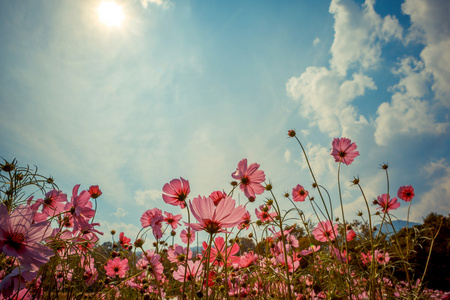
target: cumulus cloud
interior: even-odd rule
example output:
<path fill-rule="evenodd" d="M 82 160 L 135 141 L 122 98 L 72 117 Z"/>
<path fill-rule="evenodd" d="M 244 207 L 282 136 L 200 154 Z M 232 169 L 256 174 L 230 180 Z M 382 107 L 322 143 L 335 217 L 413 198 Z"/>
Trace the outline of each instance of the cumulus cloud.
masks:
<path fill-rule="evenodd" d="M 425 70 L 433 75 L 433 81 L 432 88 L 437 97 L 445 106 L 450 107 L 450 86 L 448 83 L 450 76 L 450 71 L 448 67 L 450 64 L 450 38 L 450 20 L 448 17 L 450 14 L 450 2 L 446 0 L 406 0 L 402 7 L 403 12 L 410 16 L 412 24 L 405 42 L 418 42 L 422 43 L 426 46 L 421 53 L 421 57 L 425 65 Z"/>
<path fill-rule="evenodd" d="M 135 192 L 134 199 L 137 204 L 143 206 L 148 205 L 149 202 L 153 202 L 158 199 L 162 198 L 162 191 L 160 190 L 156 190 L 152 189 L 148 190 L 142 190 L 140 189 Z"/>
<path fill-rule="evenodd" d="M 286 163 L 289 163 L 291 156 L 291 152 L 288 150 L 287 149 L 284 153 L 284 158 Z"/>
<path fill-rule="evenodd" d="M 333 0 L 330 5 L 329 11 L 334 15 L 335 23 L 335 38 L 331 48 L 332 57 L 330 62 L 331 68 L 341 75 L 345 75 L 350 67 L 356 67 L 364 69 L 368 69 L 378 64 L 380 59 L 382 42 L 385 42 L 393 38 L 400 38 L 402 35 L 402 29 L 395 17 L 391 16 L 387 16 L 383 19 L 373 10 L 374 0 L 366 0 L 362 7 L 350 0 Z"/>
<path fill-rule="evenodd" d="M 447 124 L 443 123 L 437 123 L 430 107 L 430 102 L 425 100 L 429 95 L 427 86 L 431 79 L 429 74 L 424 68 L 423 62 L 411 57 L 403 58 L 398 68 L 393 70 L 393 73 L 401 77 L 398 84 L 394 85 L 391 89 L 394 93 L 390 103 L 386 102 L 381 104 L 378 109 L 375 123 L 376 129 L 374 134 L 376 143 L 380 145 L 386 145 L 393 139 L 399 135 L 441 134 L 446 131 Z"/>
<path fill-rule="evenodd" d="M 313 46 L 317 46 L 320 42 L 320 39 L 317 37 L 316 37 L 313 42 Z"/>

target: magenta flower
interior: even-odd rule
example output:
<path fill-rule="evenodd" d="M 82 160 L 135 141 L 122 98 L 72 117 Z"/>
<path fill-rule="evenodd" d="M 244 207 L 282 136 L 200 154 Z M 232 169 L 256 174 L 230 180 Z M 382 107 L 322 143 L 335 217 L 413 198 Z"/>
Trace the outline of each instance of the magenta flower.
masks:
<path fill-rule="evenodd" d="M 115 257 L 114 259 L 110 259 L 104 267 L 106 271 L 106 275 L 110 277 L 114 277 L 119 276 L 117 277 L 123 278 L 126 276 L 126 272 L 129 270 L 128 261 L 126 258 L 122 260 L 120 257 Z"/>
<path fill-rule="evenodd" d="M 241 219 L 239 224 L 238 225 L 238 229 L 242 230 L 245 229 L 247 230 L 249 228 L 251 221 L 251 216 L 249 212 L 247 210 Z"/>
<path fill-rule="evenodd" d="M 247 159 L 242 159 L 238 164 L 237 170 L 231 174 L 233 178 L 240 181 L 240 188 L 244 193 L 247 198 L 254 197 L 258 194 L 258 195 L 263 193 L 265 189 L 261 184 L 265 179 L 265 175 L 263 171 L 258 169 L 260 165 L 256 163 L 251 164 L 247 168 Z"/>
<path fill-rule="evenodd" d="M 374 255 L 374 256 L 376 260 L 379 264 L 387 264 L 389 262 L 390 258 L 390 256 L 388 252 L 385 253 L 385 252 L 379 250 L 375 250 Z"/>
<path fill-rule="evenodd" d="M 336 238 L 338 231 L 337 232 L 338 226 L 338 224 L 333 224 L 331 221 L 327 220 L 328 221 L 323 221 L 318 224 L 313 230 L 313 234 L 316 240 L 322 242 L 326 242 L 334 240 Z"/>
<path fill-rule="evenodd" d="M 164 220 L 167 224 L 171 225 L 172 229 L 174 230 L 178 227 L 179 223 L 180 219 L 181 221 L 182 215 L 180 214 L 176 215 L 170 214 L 172 213 L 165 212 L 166 216 L 164 219 Z"/>
<path fill-rule="evenodd" d="M 382 212 L 385 213 L 389 212 L 391 210 L 397 209 L 400 205 L 399 201 L 398 203 L 396 198 L 389 199 L 391 198 L 386 194 L 382 194 L 382 195 L 377 197 L 377 202 L 380 207 L 376 208 L 378 209 L 382 209 Z"/>
<path fill-rule="evenodd" d="M 241 205 L 235 208 L 235 200 L 228 196 L 215 207 L 213 200 L 205 197 L 199 196 L 190 201 L 189 205 L 192 213 L 199 223 L 186 223 L 186 225 L 197 231 L 205 230 L 207 232 L 212 234 L 220 232 L 227 232 L 222 228 L 230 228 L 238 225 L 246 211 L 246 209 Z"/>
<path fill-rule="evenodd" d="M 195 281 L 195 279 L 201 277 L 198 275 L 202 274 L 203 269 L 203 265 L 202 265 L 200 260 L 199 260 L 195 262 L 195 263 L 191 261 L 188 261 L 187 266 L 187 271 L 185 265 L 179 265 L 177 270 L 173 274 L 173 278 L 178 281 L 182 282 L 187 281 Z"/>
<path fill-rule="evenodd" d="M 240 257 L 234 255 L 239 252 L 240 248 L 238 244 L 234 243 L 231 247 L 226 247 L 226 242 L 223 237 L 217 237 L 214 241 L 215 247 L 210 248 L 210 262 L 214 265 L 225 266 L 224 260 L 227 259 L 227 266 L 231 264 L 239 264 Z M 203 242 L 203 249 L 206 253 L 208 246 L 206 242 Z"/>
<path fill-rule="evenodd" d="M 407 202 L 410 202 L 413 198 L 415 196 L 414 192 L 414 188 L 410 185 L 408 185 L 400 187 L 397 193 L 397 197 Z"/>
<path fill-rule="evenodd" d="M 88 220 L 95 216 L 95 211 L 92 207 L 92 203 L 90 201 L 91 196 L 88 191 L 84 190 L 78 196 L 78 190 L 80 186 L 79 184 L 74 186 L 72 194 L 71 202 L 68 202 L 65 206 L 65 210 L 70 212 L 73 217 L 73 223 L 74 231 L 78 231 L 80 228 L 84 228 L 88 227 Z"/>
<path fill-rule="evenodd" d="M 183 229 L 181 233 L 180 232 L 180 237 L 182 241 L 182 242 L 188 244 L 188 243 L 191 244 L 195 241 L 195 231 L 194 231 L 189 228 L 187 229 L 189 230 Z"/>
<path fill-rule="evenodd" d="M 359 156 L 359 151 L 356 151 L 357 147 L 355 143 L 352 143 L 350 139 L 344 137 L 340 138 L 340 139 L 336 138 L 333 140 L 332 145 L 333 146 L 332 150 L 330 154 L 334 157 L 336 162 L 341 162 L 347 165 L 350 165 L 357 156 Z"/>
<path fill-rule="evenodd" d="M 210 194 L 209 198 L 211 198 L 216 206 L 220 203 L 219 202 L 227 197 L 227 194 L 223 191 L 215 191 Z"/>
<path fill-rule="evenodd" d="M 63 193 L 60 191 L 54 190 L 48 191 L 45 195 L 44 199 L 38 199 L 36 202 L 43 205 L 42 213 L 46 216 L 49 217 L 62 213 L 64 210 L 65 205 L 67 202 L 67 195 Z"/>
<path fill-rule="evenodd" d="M 42 265 L 49 261 L 49 258 L 54 255 L 52 250 L 40 243 L 53 232 L 48 221 L 32 224 L 34 211 L 28 206 L 19 205 L 10 215 L 5 205 L 0 204 L 0 253 L 5 253 L 6 255 L 16 257 L 19 261 L 22 268 L 30 270 L 36 270 Z"/>
<path fill-rule="evenodd" d="M 255 208 L 255 213 L 258 219 L 262 221 L 262 222 L 271 221 L 277 216 L 277 213 L 275 212 L 269 213 L 271 206 L 267 205 L 261 205 L 259 208 L 259 210 Z"/>
<path fill-rule="evenodd" d="M 180 205 L 181 209 L 186 207 L 186 199 L 190 191 L 189 181 L 186 180 L 180 177 L 180 179 L 174 179 L 167 183 L 163 186 L 163 190 L 164 194 L 162 196 L 164 201 L 169 204 L 176 206 Z"/>
<path fill-rule="evenodd" d="M 295 187 L 294 187 L 292 191 L 293 201 L 298 202 L 304 202 L 309 193 L 299 184 Z"/>
<path fill-rule="evenodd" d="M 128 248 L 129 244 L 130 246 L 131 239 L 125 236 L 123 231 L 119 235 L 119 244 L 124 248 Z"/>
<path fill-rule="evenodd" d="M 346 234 L 347 241 L 352 241 L 356 236 L 356 234 L 354 230 L 351 229 L 347 231 L 347 236 Z"/>

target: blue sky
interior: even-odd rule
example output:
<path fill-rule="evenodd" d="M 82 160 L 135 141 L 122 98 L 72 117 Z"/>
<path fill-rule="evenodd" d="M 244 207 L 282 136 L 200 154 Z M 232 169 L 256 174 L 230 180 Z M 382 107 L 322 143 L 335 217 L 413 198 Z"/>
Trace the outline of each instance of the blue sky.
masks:
<path fill-rule="evenodd" d="M 299 183 L 310 189 L 312 181 L 296 141 L 287 138 L 287 130 L 295 128 L 307 151 L 319 182 L 330 190 L 336 214 L 340 215 L 337 187 L 337 165 L 329 154 L 333 138 L 344 136 L 357 143 L 360 155 L 351 166 L 343 166 L 341 176 L 346 219 L 356 219 L 357 210 L 365 211 L 361 194 L 348 182 L 358 175 L 369 200 L 386 192 L 386 180 L 379 164 L 389 163 L 391 194 L 403 185 L 413 185 L 417 194 L 411 208 L 411 220 L 420 222 L 428 212 L 449 213 L 450 185 L 449 145 L 450 71 L 450 2 L 445 0 L 365 1 L 167 1 L 163 0 L 117 1 L 126 17 L 120 27 L 109 27 L 99 22 L 97 9 L 102 1 L 25 1 L 1 1 L 0 6 L 0 101 L 2 115 L 0 122 L 0 155 L 9 161 L 16 157 L 21 165 L 36 165 L 44 176 L 53 176 L 61 189 L 69 194 L 76 183 L 86 188 L 97 183 L 102 190 L 97 218 L 106 234 L 112 229 L 134 236 L 140 228 L 139 219 L 144 211 L 155 207 L 174 213 L 181 213 L 180 209 L 163 203 L 161 195 L 163 184 L 181 176 L 191 182 L 191 198 L 218 190 L 230 191 L 231 174 L 242 158 L 259 163 L 283 208 L 290 207 L 282 195 Z M 270 196 L 263 193 L 249 209 L 254 218 L 254 209 Z M 406 219 L 407 205 L 403 202 L 395 214 L 401 219 Z M 309 214 L 309 202 L 298 206 Z M 234 198 L 244 203 L 244 194 L 237 193 Z"/>

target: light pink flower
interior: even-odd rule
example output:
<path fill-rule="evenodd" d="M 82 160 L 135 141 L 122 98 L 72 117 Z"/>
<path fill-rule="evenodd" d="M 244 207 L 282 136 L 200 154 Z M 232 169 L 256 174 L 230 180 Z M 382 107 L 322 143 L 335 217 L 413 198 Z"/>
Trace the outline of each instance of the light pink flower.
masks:
<path fill-rule="evenodd" d="M 192 244 L 195 240 L 195 231 L 194 231 L 189 228 L 187 230 L 185 229 L 184 228 L 180 234 L 180 237 L 183 243 L 190 244 Z"/>
<path fill-rule="evenodd" d="M 407 202 L 411 201 L 415 195 L 414 193 L 414 189 L 411 185 L 408 185 L 400 187 L 397 193 L 397 197 Z"/>
<path fill-rule="evenodd" d="M 164 217 L 162 215 L 162 211 L 157 208 L 153 208 L 155 209 L 151 209 L 144 212 L 140 220 L 143 228 L 150 226 L 152 227 L 153 234 L 155 238 L 160 239 L 162 236 L 162 222 L 164 221 Z"/>
<path fill-rule="evenodd" d="M 106 275 L 110 277 L 114 277 L 119 276 L 117 277 L 123 278 L 126 276 L 126 272 L 129 270 L 128 261 L 126 258 L 122 260 L 120 257 L 115 257 L 114 259 L 110 259 L 104 267 L 106 271 Z"/>
<path fill-rule="evenodd" d="M 326 242 L 331 241 L 335 239 L 337 235 L 337 232 L 338 224 L 333 225 L 331 221 L 327 220 L 328 221 L 323 221 L 318 224 L 313 230 L 313 234 L 316 240 L 320 241 L 321 242 Z"/>
<path fill-rule="evenodd" d="M 356 151 L 357 147 L 355 143 L 352 143 L 350 139 L 343 137 L 341 138 L 335 138 L 332 143 L 333 148 L 330 154 L 334 157 L 336 162 L 341 162 L 347 165 L 350 165 L 357 156 L 359 156 L 359 151 Z"/>
<path fill-rule="evenodd" d="M 38 199 L 36 202 L 43 205 L 42 213 L 46 216 L 49 217 L 62 213 L 67 202 L 67 195 L 63 193 L 60 191 L 54 190 L 48 191 L 45 195 L 44 199 Z"/>
<path fill-rule="evenodd" d="M 399 201 L 398 203 L 396 198 L 389 199 L 391 198 L 386 194 L 382 194 L 382 195 L 377 197 L 377 202 L 380 207 L 376 208 L 378 209 L 382 209 L 382 212 L 386 213 L 390 211 L 391 210 L 397 209 L 400 205 Z"/>
<path fill-rule="evenodd" d="M 168 260 L 172 262 L 173 263 L 182 263 L 186 261 L 187 259 L 191 259 L 192 257 L 192 252 L 190 249 L 188 254 L 187 249 L 188 248 L 183 248 L 183 247 L 179 245 L 175 245 L 174 247 L 169 248 L 168 253 Z"/>
<path fill-rule="evenodd" d="M 180 219 L 181 221 L 182 216 L 181 214 L 175 215 L 174 215 L 171 213 L 165 212 L 166 216 L 164 219 L 164 221 L 170 225 L 171 225 L 172 229 L 174 230 L 178 227 L 179 223 Z"/>
<path fill-rule="evenodd" d="M 388 252 L 384 252 L 379 250 L 375 250 L 374 254 L 376 261 L 380 264 L 387 264 L 389 262 L 390 258 L 389 254 Z"/>
<path fill-rule="evenodd" d="M 294 187 L 292 191 L 293 201 L 298 202 L 304 202 L 309 193 L 299 184 L 295 187 Z"/>
<path fill-rule="evenodd" d="M 258 194 L 258 195 L 263 193 L 265 189 L 261 184 L 265 179 L 265 175 L 263 171 L 258 169 L 260 165 L 256 163 L 251 164 L 247 168 L 247 159 L 242 159 L 238 164 L 237 170 L 231 174 L 233 178 L 240 181 L 240 188 L 244 193 L 247 198 L 254 197 Z"/>
<path fill-rule="evenodd" d="M 192 213 L 199 223 L 186 223 L 186 225 L 197 231 L 205 230 L 207 232 L 212 234 L 220 232 L 226 232 L 223 228 L 231 228 L 238 225 L 246 210 L 242 205 L 235 207 L 235 200 L 228 196 L 215 207 L 213 200 L 205 197 L 199 196 L 190 201 L 189 205 Z"/>
<path fill-rule="evenodd" d="M 164 201 L 169 204 L 176 206 L 180 205 L 181 209 L 186 207 L 186 199 L 190 192 L 189 181 L 186 180 L 180 177 L 180 179 L 174 179 L 167 183 L 163 186 L 163 190 L 164 194 L 162 196 Z"/>
<path fill-rule="evenodd" d="M 19 261 L 22 268 L 30 270 L 36 270 L 42 265 L 49 261 L 49 258 L 54 255 L 53 251 L 40 243 L 53 232 L 48 221 L 32 224 L 34 211 L 28 206 L 19 205 L 10 215 L 5 205 L 0 204 L 0 253 L 5 253 L 6 255 L 16 257 Z"/>
<path fill-rule="evenodd" d="M 195 281 L 196 278 L 200 278 L 200 274 L 201 275 L 203 270 L 203 266 L 200 261 L 196 261 L 195 263 L 191 261 L 188 261 L 187 266 L 187 271 L 185 265 L 179 265 L 177 270 L 173 274 L 173 278 L 178 281 L 182 282 L 187 281 Z"/>

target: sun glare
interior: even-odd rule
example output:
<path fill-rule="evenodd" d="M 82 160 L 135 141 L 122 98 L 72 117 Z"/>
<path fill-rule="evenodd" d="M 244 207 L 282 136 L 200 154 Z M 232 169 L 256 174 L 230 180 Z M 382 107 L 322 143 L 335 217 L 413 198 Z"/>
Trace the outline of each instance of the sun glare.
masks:
<path fill-rule="evenodd" d="M 110 27 L 117 27 L 121 25 L 124 18 L 122 7 L 112 1 L 103 1 L 98 8 L 98 14 L 100 22 L 101 22 L 105 24 Z"/>

